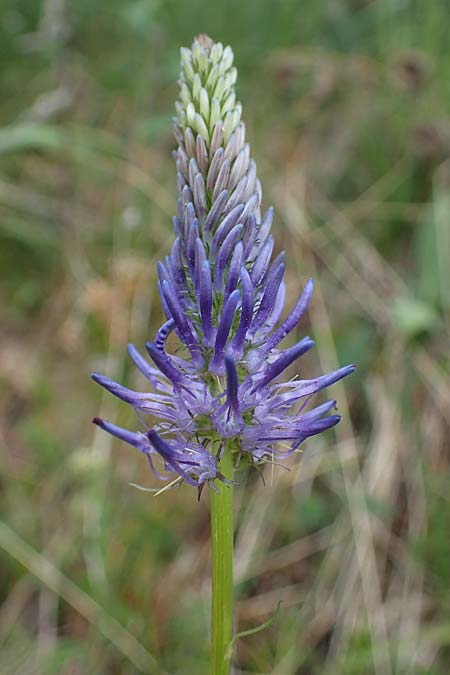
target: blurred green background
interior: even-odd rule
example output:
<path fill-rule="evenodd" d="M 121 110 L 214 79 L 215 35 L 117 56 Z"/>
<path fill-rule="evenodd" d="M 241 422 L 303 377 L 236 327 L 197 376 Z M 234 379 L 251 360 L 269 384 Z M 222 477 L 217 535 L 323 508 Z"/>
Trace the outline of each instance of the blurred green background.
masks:
<path fill-rule="evenodd" d="M 354 361 L 358 372 L 333 390 L 345 419 L 335 430 L 306 443 L 304 455 L 289 462 L 290 471 L 267 472 L 266 487 L 253 475 L 237 491 L 236 580 L 236 627 L 245 631 L 271 618 L 280 600 L 284 601 L 273 623 L 264 631 L 238 641 L 234 674 L 321 675 L 448 674 L 450 659 L 450 484 L 449 465 L 450 379 L 450 6 L 447 0 L 245 0 L 177 2 L 170 0 L 2 0 L 0 16 L 1 71 L 0 146 L 0 399 L 1 403 L 0 668 L 1 675 L 208 674 L 209 612 L 209 515 L 207 494 L 197 503 L 193 489 L 185 488 L 155 497 L 128 484 L 156 486 L 143 458 L 90 425 L 95 414 L 122 424 L 133 424 L 131 413 L 89 381 L 94 369 L 137 388 L 143 385 L 125 354 L 128 339 L 141 348 L 163 316 L 155 289 L 156 261 L 169 250 L 176 200 L 171 119 L 177 94 L 178 50 L 201 31 L 233 47 L 239 72 L 238 91 L 264 190 L 264 206 L 274 204 L 277 250 L 288 250 L 288 303 L 292 305 L 309 275 L 318 284 L 313 304 L 297 335 L 312 334 L 318 345 L 303 361 L 306 374 Z"/>

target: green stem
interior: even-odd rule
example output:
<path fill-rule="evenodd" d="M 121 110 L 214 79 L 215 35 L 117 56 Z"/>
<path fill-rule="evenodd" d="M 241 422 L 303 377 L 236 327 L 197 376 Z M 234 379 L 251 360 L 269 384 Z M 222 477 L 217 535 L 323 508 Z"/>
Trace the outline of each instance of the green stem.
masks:
<path fill-rule="evenodd" d="M 233 486 L 216 481 L 216 485 L 221 492 L 210 491 L 211 499 L 211 530 L 212 552 L 212 633 L 211 656 L 211 675 L 229 675 L 231 665 L 230 646 L 232 638 L 233 606 Z M 220 471 L 228 479 L 233 480 L 234 469 L 231 450 L 227 447 L 220 463 Z"/>

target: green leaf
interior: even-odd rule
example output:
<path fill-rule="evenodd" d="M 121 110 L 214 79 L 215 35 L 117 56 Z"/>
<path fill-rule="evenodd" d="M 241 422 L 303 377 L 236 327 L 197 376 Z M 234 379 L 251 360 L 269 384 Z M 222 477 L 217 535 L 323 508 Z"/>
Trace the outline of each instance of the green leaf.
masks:
<path fill-rule="evenodd" d="M 437 325 L 437 314 L 432 306 L 418 299 L 406 297 L 397 299 L 394 303 L 392 312 L 394 323 L 399 331 L 411 338 L 416 337 L 422 333 L 432 330 Z"/>
<path fill-rule="evenodd" d="M 22 124 L 12 125 L 0 128 L 0 154 L 4 154 L 31 149 L 53 150 L 61 147 L 62 137 L 62 133 L 58 128 L 43 124 L 33 123 L 24 123 Z"/>
<path fill-rule="evenodd" d="M 255 634 L 267 628 L 274 622 L 278 615 L 283 601 L 280 601 L 272 617 L 262 624 L 253 628 L 240 632 L 234 635 L 229 645 L 227 654 L 227 658 L 231 658 L 232 651 L 235 644 L 239 639 Z"/>

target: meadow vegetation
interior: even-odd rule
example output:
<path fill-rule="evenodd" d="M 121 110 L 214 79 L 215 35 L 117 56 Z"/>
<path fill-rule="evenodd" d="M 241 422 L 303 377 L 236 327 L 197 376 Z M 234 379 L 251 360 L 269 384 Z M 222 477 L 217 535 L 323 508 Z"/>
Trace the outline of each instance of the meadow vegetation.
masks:
<path fill-rule="evenodd" d="M 208 675 L 209 513 L 207 490 L 199 503 L 187 486 L 155 497 L 129 484 L 157 486 L 144 458 L 91 425 L 94 414 L 133 427 L 131 412 L 88 379 L 94 369 L 137 389 L 145 385 L 125 353 L 128 340 L 141 348 L 161 322 L 155 262 L 169 251 L 176 198 L 171 122 L 178 90 L 179 48 L 203 31 L 234 48 L 248 137 L 263 185 L 264 207 L 274 204 L 276 250 L 287 250 L 288 304 L 293 305 L 309 276 L 317 282 L 311 310 L 292 340 L 311 334 L 318 347 L 301 360 L 307 377 L 354 361 L 358 372 L 332 389 L 344 418 L 336 430 L 311 440 L 282 468 L 265 471 L 265 487 L 255 472 L 236 491 L 236 625 L 242 632 L 268 620 L 283 601 L 272 625 L 237 642 L 235 657 L 236 675 L 447 675 L 450 658 L 450 350 L 450 9 L 445 0 L 278 0 L 217 1 L 131 0 L 3 0 L 0 21 L 2 103 L 0 110 L 0 443 L 0 567 L 0 672 L 4 675 L 117 675 L 147 674 Z"/>

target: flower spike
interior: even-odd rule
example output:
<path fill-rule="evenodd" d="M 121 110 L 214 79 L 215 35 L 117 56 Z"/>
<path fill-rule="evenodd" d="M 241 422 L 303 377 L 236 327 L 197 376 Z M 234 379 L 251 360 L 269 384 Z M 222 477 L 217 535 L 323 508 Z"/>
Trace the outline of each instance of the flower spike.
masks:
<path fill-rule="evenodd" d="M 216 446 L 231 448 L 235 467 L 244 458 L 256 467 L 291 455 L 306 439 L 327 430 L 339 422 L 333 400 L 309 408 L 311 397 L 354 371 L 353 365 L 310 379 L 298 379 L 295 362 L 315 345 L 307 336 L 292 346 L 282 347 L 282 342 L 293 332 L 307 310 L 315 287 L 309 279 L 297 304 L 282 320 L 286 292 L 284 251 L 273 257 L 275 242 L 271 232 L 274 213 L 271 206 L 261 215 L 262 189 L 241 118 L 242 106 L 236 98 L 235 84 L 237 77 L 232 50 L 202 35 L 195 39 L 191 48 L 181 48 L 180 97 L 176 104 L 175 137 L 178 145 L 175 153 L 179 209 L 173 220 L 175 239 L 169 256 L 158 264 L 158 287 L 165 320 L 152 342 L 145 344 L 153 366 L 130 344 L 128 348 L 131 359 L 152 387 L 152 393 L 139 393 L 96 373 L 92 379 L 135 409 L 143 425 L 142 431 L 129 431 L 95 417 L 94 424 L 144 453 L 157 477 L 162 477 L 155 467 L 158 459 L 169 475 L 202 491 L 206 483 L 215 489 L 214 480 L 230 483 L 218 469 L 221 458 Z M 180 343 L 170 352 L 173 332 Z M 292 367 L 293 380 L 285 374 Z"/>

